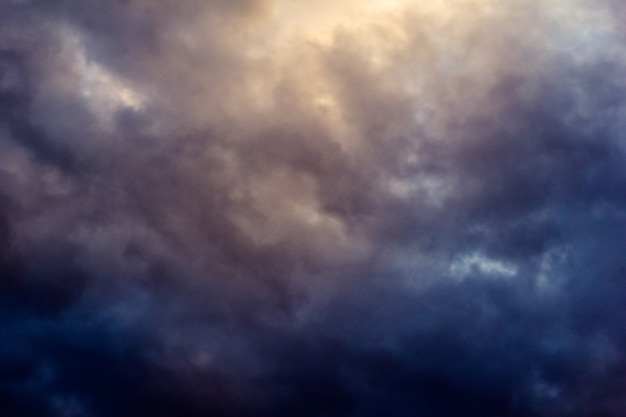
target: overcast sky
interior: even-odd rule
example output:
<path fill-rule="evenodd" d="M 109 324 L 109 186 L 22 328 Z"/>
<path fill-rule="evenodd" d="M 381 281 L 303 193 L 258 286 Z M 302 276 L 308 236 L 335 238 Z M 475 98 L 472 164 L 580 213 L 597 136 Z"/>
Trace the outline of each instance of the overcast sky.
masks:
<path fill-rule="evenodd" d="M 0 415 L 12 417 L 624 417 L 626 409 L 626 9 L 616 0 L 4 0 L 0 1 Z"/>

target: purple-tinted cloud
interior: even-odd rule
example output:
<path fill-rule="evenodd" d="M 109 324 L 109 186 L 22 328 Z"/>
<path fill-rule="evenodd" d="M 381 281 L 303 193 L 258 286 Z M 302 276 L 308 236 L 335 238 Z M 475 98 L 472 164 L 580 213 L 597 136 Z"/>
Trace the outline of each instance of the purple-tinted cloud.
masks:
<path fill-rule="evenodd" d="M 293 1 L 73 1 L 16 0 L 0 5 L 0 325 L 0 414 L 10 416 L 382 416 L 621 416 L 626 408 L 626 257 L 625 87 L 626 53 L 619 4 L 605 0 L 591 7 L 582 1 L 428 1 L 320 2 L 311 5 Z"/>

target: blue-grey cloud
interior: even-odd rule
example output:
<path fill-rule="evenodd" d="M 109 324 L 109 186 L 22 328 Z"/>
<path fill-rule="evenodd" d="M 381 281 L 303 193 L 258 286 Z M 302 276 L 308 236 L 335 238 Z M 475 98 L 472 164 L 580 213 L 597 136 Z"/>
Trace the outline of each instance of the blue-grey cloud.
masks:
<path fill-rule="evenodd" d="M 581 1 L 527 2 L 374 2 L 368 7 L 350 1 L 312 5 L 283 1 L 22 1 L 0 4 L 0 325 L 0 413 L 9 416 L 383 416 L 620 416 L 626 408 L 626 257 L 626 204 L 624 43 L 619 4 L 604 0 L 592 8 Z"/>

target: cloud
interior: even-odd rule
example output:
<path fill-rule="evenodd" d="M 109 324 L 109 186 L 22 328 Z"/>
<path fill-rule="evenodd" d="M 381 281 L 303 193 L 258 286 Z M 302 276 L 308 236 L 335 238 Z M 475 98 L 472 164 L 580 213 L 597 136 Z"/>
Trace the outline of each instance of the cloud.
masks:
<path fill-rule="evenodd" d="M 619 416 L 626 405 L 624 312 L 626 171 L 624 163 L 624 36 L 615 2 L 499 2 L 488 0 L 336 2 L 269 1 L 30 1 L 8 2 L 0 7 L 0 313 L 4 341 L 0 349 L 0 412 L 12 416 L 220 415 L 227 416 L 457 416 Z"/>

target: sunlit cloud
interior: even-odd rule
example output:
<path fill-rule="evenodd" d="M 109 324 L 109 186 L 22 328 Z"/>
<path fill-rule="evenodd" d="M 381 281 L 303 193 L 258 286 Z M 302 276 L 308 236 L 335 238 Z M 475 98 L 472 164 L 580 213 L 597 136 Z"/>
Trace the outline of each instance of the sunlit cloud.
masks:
<path fill-rule="evenodd" d="M 626 408 L 624 312 L 625 189 L 626 59 L 623 28 L 615 2 L 491 0 L 319 0 L 127 0 L 31 0 L 0 3 L 0 317 L 6 342 L 0 346 L 0 414 L 10 416 L 309 416 L 490 416 L 619 417 Z"/>

